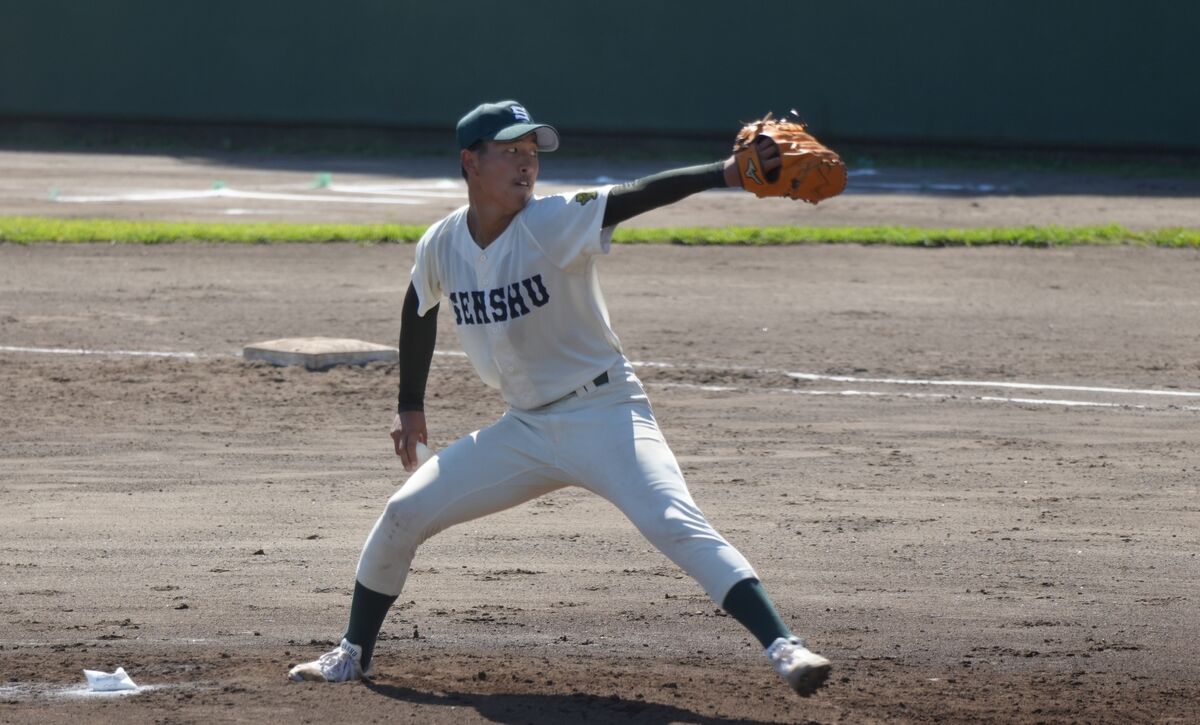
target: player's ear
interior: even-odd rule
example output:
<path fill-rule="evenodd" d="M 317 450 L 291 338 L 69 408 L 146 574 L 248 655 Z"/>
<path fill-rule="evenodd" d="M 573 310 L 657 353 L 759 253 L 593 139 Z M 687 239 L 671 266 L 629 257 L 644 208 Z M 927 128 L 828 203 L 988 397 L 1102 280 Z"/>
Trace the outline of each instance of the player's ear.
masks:
<path fill-rule="evenodd" d="M 464 178 L 466 178 L 477 171 L 476 152 L 469 148 L 460 150 L 460 163 Z"/>

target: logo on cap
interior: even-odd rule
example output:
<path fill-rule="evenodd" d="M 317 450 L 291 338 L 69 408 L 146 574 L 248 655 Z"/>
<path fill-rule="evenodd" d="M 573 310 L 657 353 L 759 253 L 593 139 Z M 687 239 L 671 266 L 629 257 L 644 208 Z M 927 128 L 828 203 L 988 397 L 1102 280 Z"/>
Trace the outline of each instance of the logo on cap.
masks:
<path fill-rule="evenodd" d="M 531 116 L 523 106 L 519 105 L 512 105 L 509 110 L 510 110 L 516 120 L 526 122 L 532 122 Z"/>

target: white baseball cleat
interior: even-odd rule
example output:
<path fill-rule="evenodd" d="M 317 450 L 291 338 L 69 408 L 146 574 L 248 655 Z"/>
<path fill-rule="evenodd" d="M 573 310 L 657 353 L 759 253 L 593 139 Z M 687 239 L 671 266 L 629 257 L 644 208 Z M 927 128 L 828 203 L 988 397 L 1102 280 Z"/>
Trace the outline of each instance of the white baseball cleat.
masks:
<path fill-rule="evenodd" d="M 806 697 L 822 687 L 831 671 L 831 664 L 829 660 L 808 650 L 799 638 L 793 636 L 786 638 L 777 638 L 765 652 L 775 670 L 799 696 Z"/>
<path fill-rule="evenodd" d="M 294 681 L 335 682 L 343 682 L 363 679 L 364 675 L 361 665 L 362 648 L 343 638 L 338 648 L 320 656 L 317 660 L 297 665 L 289 670 L 288 679 Z"/>

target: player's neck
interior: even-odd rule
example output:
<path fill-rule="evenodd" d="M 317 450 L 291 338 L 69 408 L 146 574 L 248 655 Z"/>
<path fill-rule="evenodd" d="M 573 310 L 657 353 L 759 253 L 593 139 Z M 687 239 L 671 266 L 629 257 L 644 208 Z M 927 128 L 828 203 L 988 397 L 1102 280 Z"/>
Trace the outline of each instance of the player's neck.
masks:
<path fill-rule="evenodd" d="M 467 212 L 467 221 L 468 229 L 475 243 L 481 248 L 486 248 L 494 241 L 503 234 L 520 210 L 513 211 L 501 209 L 491 205 L 476 202 L 472 200 Z"/>

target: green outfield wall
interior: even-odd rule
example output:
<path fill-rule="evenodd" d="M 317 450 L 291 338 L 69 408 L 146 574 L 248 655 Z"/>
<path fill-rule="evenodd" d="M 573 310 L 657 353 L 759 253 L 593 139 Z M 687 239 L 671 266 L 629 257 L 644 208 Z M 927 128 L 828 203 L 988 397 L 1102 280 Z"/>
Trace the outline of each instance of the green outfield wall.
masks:
<path fill-rule="evenodd" d="M 760 112 L 796 107 L 817 131 L 836 140 L 1036 146 L 1200 150 L 1199 50 L 1200 4 L 1181 0 L 1010 0 L 857 0 L 816 2 L 632 1 L 418 2 L 407 0 L 290 0 L 0 0 L 0 118 L 363 125 L 403 128 L 446 128 L 478 101 L 519 98 L 533 113 L 566 131 L 725 134 Z"/>

